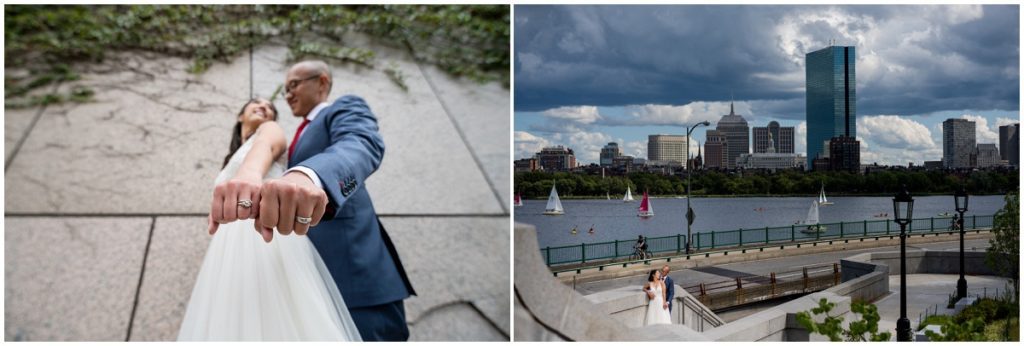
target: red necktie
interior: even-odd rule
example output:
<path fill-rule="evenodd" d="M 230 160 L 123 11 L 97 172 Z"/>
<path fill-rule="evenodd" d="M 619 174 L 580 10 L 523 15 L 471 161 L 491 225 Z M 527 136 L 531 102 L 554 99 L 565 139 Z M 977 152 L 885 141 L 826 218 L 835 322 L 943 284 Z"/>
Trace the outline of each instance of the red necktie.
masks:
<path fill-rule="evenodd" d="M 302 132 L 309 122 L 308 118 L 303 120 L 297 130 L 289 148 L 289 154 L 288 159 L 290 161 L 295 149 L 298 140 Z"/>

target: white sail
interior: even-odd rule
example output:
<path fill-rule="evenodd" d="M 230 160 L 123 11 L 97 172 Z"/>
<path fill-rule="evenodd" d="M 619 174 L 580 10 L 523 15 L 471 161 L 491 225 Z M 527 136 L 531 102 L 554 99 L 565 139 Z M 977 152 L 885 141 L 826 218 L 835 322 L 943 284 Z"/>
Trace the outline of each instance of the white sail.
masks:
<path fill-rule="evenodd" d="M 556 187 L 553 185 L 546 207 L 544 214 L 550 215 L 554 215 L 563 214 L 564 211 L 557 193 Z"/>
<path fill-rule="evenodd" d="M 828 201 L 825 194 L 824 190 L 823 185 L 822 185 L 819 196 L 818 203 L 820 205 L 832 205 L 833 203 Z"/>
<path fill-rule="evenodd" d="M 633 196 L 632 198 L 630 187 L 627 187 L 627 191 L 624 197 L 623 202 L 627 202 L 634 201 Z"/>
<path fill-rule="evenodd" d="M 806 225 L 814 225 L 819 223 L 819 218 L 818 201 L 812 201 L 812 204 L 808 212 L 807 218 L 805 222 Z"/>

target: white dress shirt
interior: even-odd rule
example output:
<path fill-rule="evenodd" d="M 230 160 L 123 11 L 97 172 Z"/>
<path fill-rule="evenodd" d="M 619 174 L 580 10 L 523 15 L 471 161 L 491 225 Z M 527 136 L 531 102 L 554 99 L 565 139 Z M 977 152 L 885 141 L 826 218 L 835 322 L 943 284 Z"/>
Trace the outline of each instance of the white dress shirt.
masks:
<path fill-rule="evenodd" d="M 322 184 L 316 172 L 309 168 L 308 167 L 296 165 L 295 167 L 288 169 L 285 173 L 296 171 L 300 172 L 308 176 L 318 188 L 323 189 Z M 313 108 L 307 115 L 305 119 L 311 122 L 315 119 L 320 112 L 330 105 L 326 102 L 322 102 Z M 298 134 L 300 139 L 305 131 L 304 127 L 303 132 Z M 296 139 L 296 146 L 298 142 Z"/>

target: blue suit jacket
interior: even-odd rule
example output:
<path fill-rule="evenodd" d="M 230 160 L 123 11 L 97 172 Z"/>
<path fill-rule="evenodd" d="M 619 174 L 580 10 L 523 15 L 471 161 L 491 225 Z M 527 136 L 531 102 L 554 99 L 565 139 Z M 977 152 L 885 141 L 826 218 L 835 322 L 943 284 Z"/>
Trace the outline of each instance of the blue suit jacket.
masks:
<path fill-rule="evenodd" d="M 349 309 L 396 302 L 415 294 L 395 249 L 376 214 L 370 197 L 364 185 L 365 181 L 380 165 L 385 150 L 375 117 L 364 100 L 357 96 L 347 95 L 338 99 L 308 124 L 300 138 L 288 163 L 289 167 L 304 166 L 316 172 L 329 199 L 327 210 L 321 222 L 310 230 L 308 235 L 324 261 Z"/>
<path fill-rule="evenodd" d="M 666 299 L 669 305 L 670 310 L 671 310 L 672 304 L 672 300 L 674 296 L 674 283 L 671 277 L 667 276 L 665 277 L 666 293 Z"/>

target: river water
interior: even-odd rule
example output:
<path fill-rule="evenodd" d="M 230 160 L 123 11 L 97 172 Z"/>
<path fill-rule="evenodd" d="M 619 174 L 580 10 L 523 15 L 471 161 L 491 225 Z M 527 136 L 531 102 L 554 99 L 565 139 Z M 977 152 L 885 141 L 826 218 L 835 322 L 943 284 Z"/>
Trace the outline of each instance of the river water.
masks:
<path fill-rule="evenodd" d="M 566 214 L 559 216 L 542 215 L 547 200 L 524 200 L 524 206 L 514 208 L 514 221 L 535 225 L 538 232 L 538 241 L 541 247 L 635 239 L 640 233 L 646 237 L 659 237 L 686 233 L 685 212 L 687 200 L 683 198 L 651 198 L 655 216 L 650 218 L 640 218 L 635 215 L 640 202 L 636 201 L 625 203 L 620 200 L 561 200 Z M 806 218 L 814 197 L 770 197 L 720 198 L 692 198 L 691 206 L 697 216 L 690 230 L 695 233 L 709 231 L 722 231 L 791 225 Z M 891 219 L 893 211 L 892 197 L 833 197 L 829 199 L 835 205 L 819 207 L 819 223 L 827 223 Z M 952 196 L 924 196 L 915 198 L 913 215 L 915 219 L 935 217 L 944 212 L 952 213 L 954 209 L 954 200 Z M 1003 195 L 970 196 L 969 210 L 965 215 L 991 215 L 1004 206 Z M 579 232 L 574 235 L 569 231 L 575 226 Z M 888 217 L 875 217 L 883 213 L 888 213 Z M 592 227 L 596 230 L 592 235 L 587 232 Z"/>

